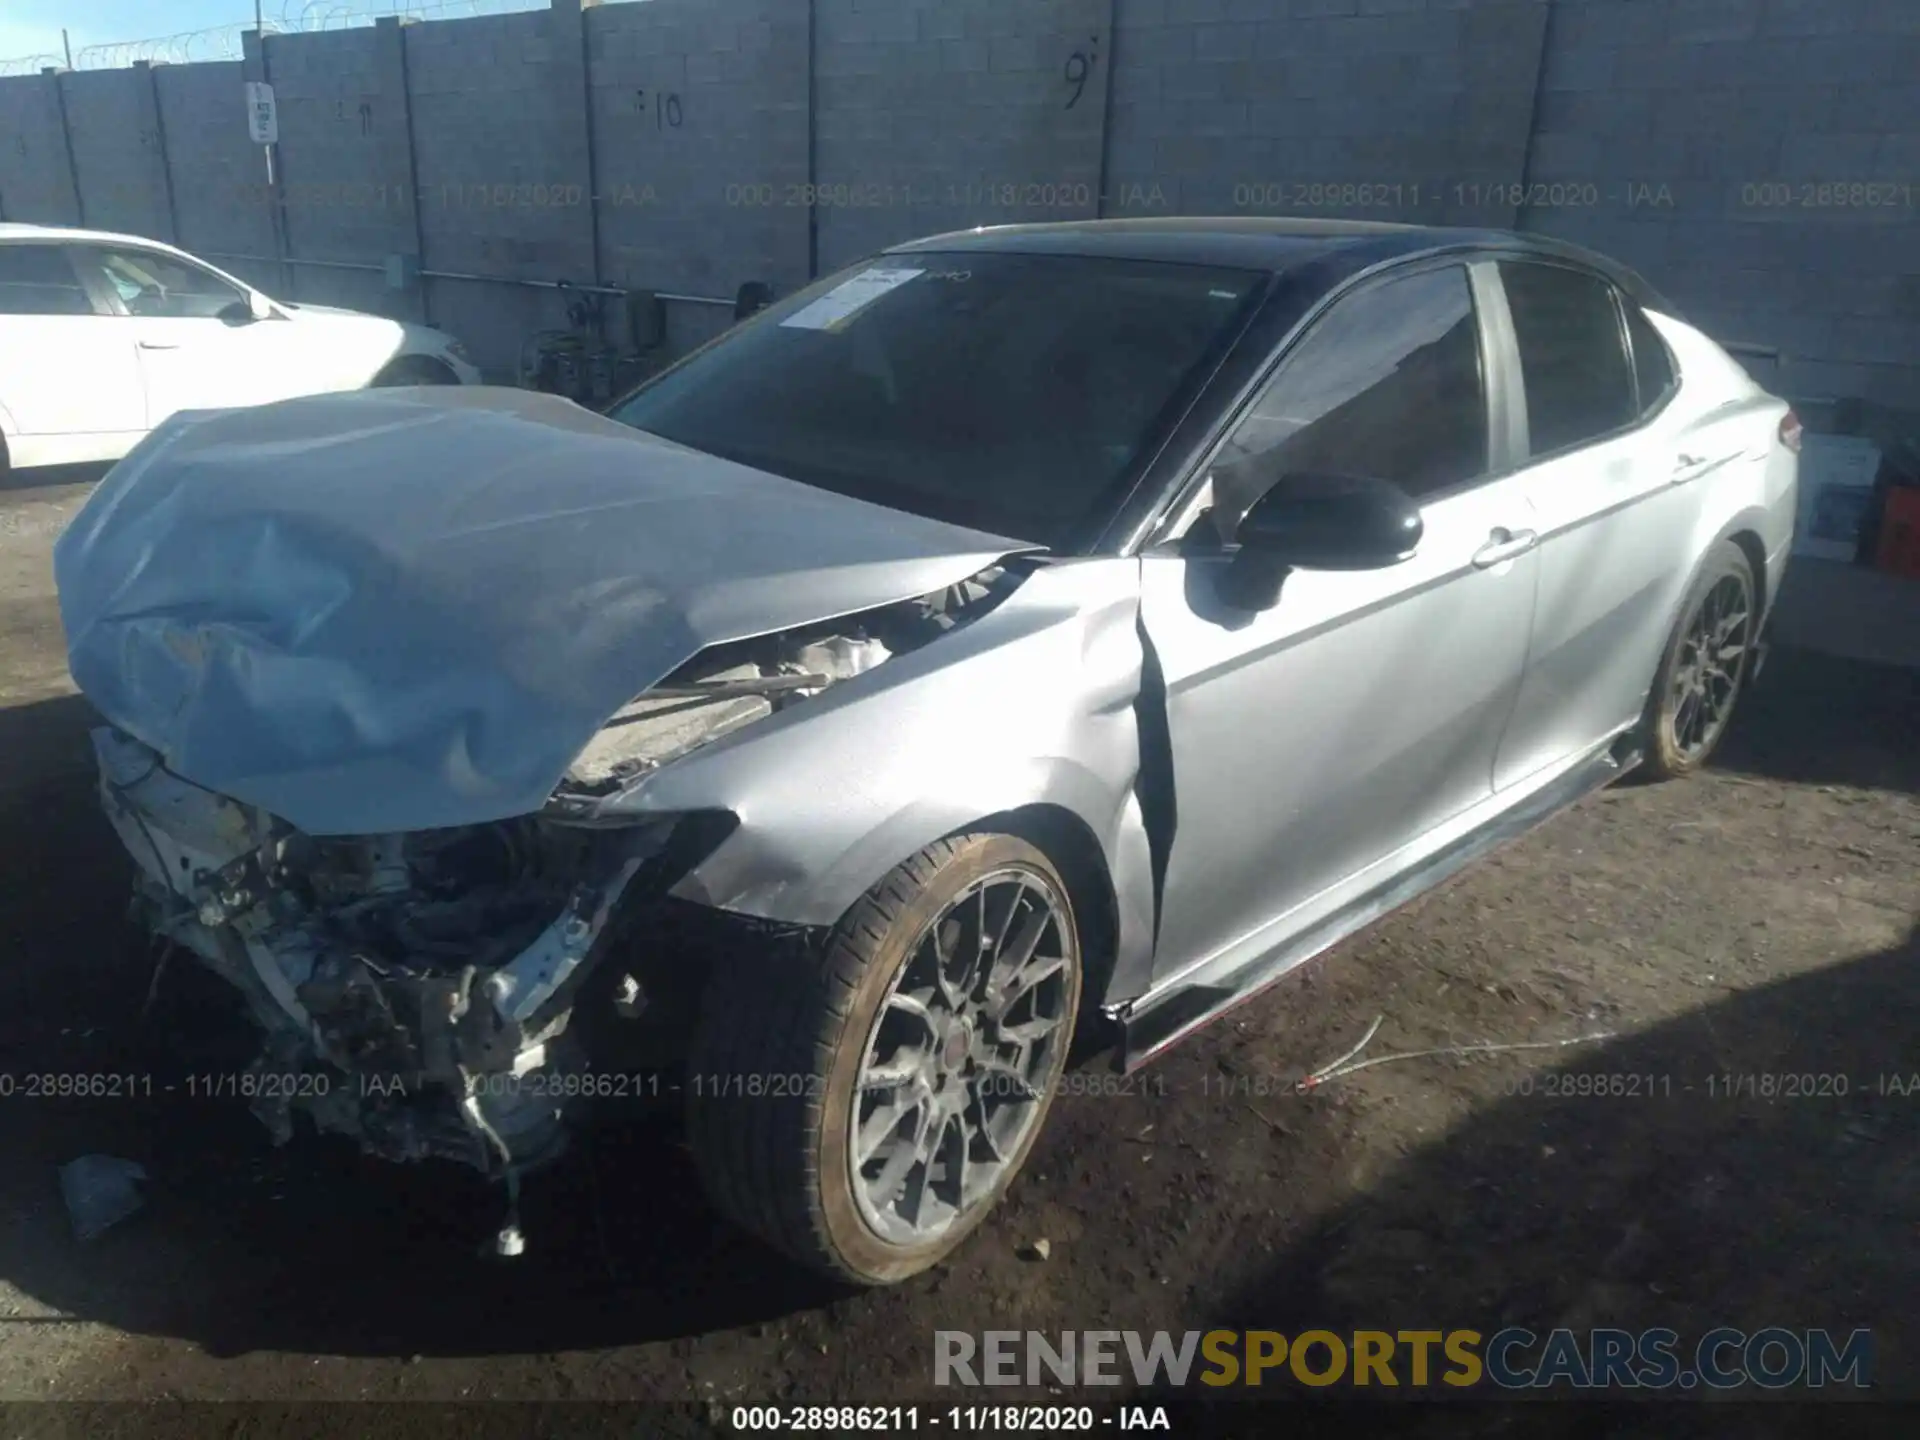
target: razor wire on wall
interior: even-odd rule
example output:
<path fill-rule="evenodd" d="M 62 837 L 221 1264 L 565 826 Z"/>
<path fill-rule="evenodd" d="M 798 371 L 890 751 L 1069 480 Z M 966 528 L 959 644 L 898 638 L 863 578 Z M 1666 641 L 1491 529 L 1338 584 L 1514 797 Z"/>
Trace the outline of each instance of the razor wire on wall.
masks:
<path fill-rule="evenodd" d="M 51 52 L 0 59 L 0 76 L 36 74 L 47 68 L 57 68 L 64 65 L 64 57 Z"/>
<path fill-rule="evenodd" d="M 368 26 L 386 16 L 418 21 L 497 15 L 547 8 L 548 0 L 275 0 L 262 8 L 260 27 L 267 34 L 311 33 Z M 87 45 L 73 49 L 70 69 L 83 70 L 123 68 L 141 60 L 153 64 L 240 60 L 243 33 L 256 27 L 251 20 L 145 39 Z M 0 75 L 36 74 L 47 68 L 70 68 L 65 54 L 42 53 L 0 59 Z"/>

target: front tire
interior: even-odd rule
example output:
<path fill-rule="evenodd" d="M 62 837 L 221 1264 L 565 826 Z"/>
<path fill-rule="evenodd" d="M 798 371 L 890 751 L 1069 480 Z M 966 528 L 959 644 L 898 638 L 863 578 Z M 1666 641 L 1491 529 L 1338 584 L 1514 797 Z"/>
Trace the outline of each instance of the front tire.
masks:
<path fill-rule="evenodd" d="M 1749 672 L 1757 636 L 1759 613 L 1754 569 L 1742 549 L 1731 541 L 1720 541 L 1709 554 L 1690 589 L 1653 686 L 1642 727 L 1646 772 L 1654 780 L 1688 777 L 1702 769 L 1725 735 Z"/>
<path fill-rule="evenodd" d="M 1081 997 L 1082 963 L 1069 890 L 1052 862 L 1032 844 L 1013 836 L 974 832 L 938 842 L 900 865 L 849 910 L 817 953 L 733 955 L 708 980 L 692 1044 L 687 1086 L 689 1139 L 708 1191 L 724 1214 L 795 1260 L 836 1279 L 862 1284 L 895 1283 L 939 1263 L 985 1218 L 1021 1168 L 1037 1136 L 1066 1063 Z"/>

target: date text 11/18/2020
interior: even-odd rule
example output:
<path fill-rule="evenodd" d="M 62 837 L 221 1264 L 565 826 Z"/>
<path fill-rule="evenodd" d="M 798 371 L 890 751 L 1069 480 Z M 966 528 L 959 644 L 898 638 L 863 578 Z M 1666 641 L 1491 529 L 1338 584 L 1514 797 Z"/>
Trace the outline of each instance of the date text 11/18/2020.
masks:
<path fill-rule="evenodd" d="M 294 1071 L 193 1072 L 176 1077 L 139 1072 L 0 1072 L 0 1100 L 141 1100 L 178 1094 L 190 1099 L 235 1100 L 317 1098 L 352 1088 L 364 1096 L 406 1096 L 419 1086 L 411 1077 L 398 1073 L 370 1072 L 341 1075 L 322 1069 Z M 535 1072 L 523 1076 L 504 1073 L 469 1076 L 467 1090 L 478 1095 L 534 1094 L 557 1100 L 579 1098 L 652 1098 L 689 1089 L 654 1072 Z M 717 1077 L 696 1077 L 698 1083 L 717 1088 Z"/>
<path fill-rule="evenodd" d="M 736 1432 L 785 1433 L 846 1433 L 869 1432 L 895 1435 L 920 1431 L 1086 1433 L 1102 1430 L 1170 1432 L 1174 1427 L 1167 1406 L 1128 1404 L 1110 1406 L 1074 1405 L 959 1405 L 940 1410 L 914 1405 L 829 1405 L 734 1406 L 728 1416 L 730 1428 Z"/>
<path fill-rule="evenodd" d="M 1540 182 L 1264 181 L 1237 182 L 1233 189 L 1233 205 L 1239 210 L 1367 210 L 1412 211 L 1442 207 L 1470 210 L 1493 208 L 1523 210 L 1597 208 L 1603 205 L 1636 209 L 1673 209 L 1676 203 L 1670 185 L 1628 181 L 1601 185 L 1595 182 Z"/>
<path fill-rule="evenodd" d="M 1501 1084 L 1506 1097 L 1653 1100 L 1699 1097 L 1710 1100 L 1920 1099 L 1920 1072 L 1855 1075 L 1845 1072 L 1715 1072 L 1699 1078 L 1655 1072 L 1554 1071 L 1508 1075 Z M 406 1075 L 370 1072 L 339 1077 L 323 1069 L 291 1072 L 196 1072 L 173 1078 L 138 1072 L 0 1072 L 0 1100 L 145 1099 L 177 1093 L 195 1099 L 306 1098 L 353 1086 L 363 1096 L 407 1095 L 415 1087 Z M 583 1070 L 470 1075 L 467 1089 L 481 1095 L 531 1094 L 550 1099 L 660 1099 L 689 1093 L 717 1098 L 777 1098 L 818 1093 L 818 1077 L 759 1073 L 671 1075 L 654 1071 L 628 1072 Z M 1066 1072 L 1057 1082 L 1056 1094 L 1073 1097 L 1163 1099 L 1172 1093 L 1165 1076 L 1150 1071 L 1126 1075 L 1090 1070 Z M 1240 1100 L 1298 1093 L 1299 1077 L 1235 1073 L 1200 1077 L 1202 1096 Z"/>
<path fill-rule="evenodd" d="M 175 1077 L 138 1072 L 0 1072 L 0 1100 L 118 1100 L 183 1095 L 190 1099 L 301 1099 L 354 1090 L 362 1097 L 404 1097 L 422 1086 L 418 1078 L 399 1072 L 364 1071 L 346 1075 L 323 1069 L 294 1071 L 195 1072 Z M 758 1072 L 669 1074 L 657 1071 L 602 1071 L 586 1069 L 469 1074 L 466 1093 L 491 1099 L 511 1095 L 558 1101 L 581 1099 L 654 1100 L 689 1094 L 714 1098 L 772 1099 L 816 1096 L 824 1091 L 824 1079 L 811 1075 Z M 1155 1099 L 1169 1093 L 1164 1077 L 1086 1071 L 1065 1073 L 1057 1082 L 1055 1093 L 1109 1098 L 1131 1095 Z"/>
<path fill-rule="evenodd" d="M 1649 1072 L 1606 1072 L 1558 1071 L 1541 1074 L 1522 1074 L 1509 1077 L 1504 1084 L 1505 1095 L 1563 1099 L 1666 1099 L 1696 1096 L 1712 1100 L 1745 1099 L 1770 1100 L 1833 1099 L 1864 1096 L 1879 1098 L 1920 1097 L 1920 1074 L 1883 1073 L 1857 1077 L 1844 1072 L 1719 1072 L 1696 1078 Z"/>
<path fill-rule="evenodd" d="M 804 183 L 743 182 L 724 186 L 724 203 L 734 208 L 818 208 L 885 209 L 917 208 L 1033 210 L 1092 214 L 1097 200 L 1102 208 L 1167 209 L 1167 193 L 1157 184 L 1125 184 L 1106 191 L 1087 181 L 1003 181 L 971 180 L 921 185 L 880 181 Z"/>

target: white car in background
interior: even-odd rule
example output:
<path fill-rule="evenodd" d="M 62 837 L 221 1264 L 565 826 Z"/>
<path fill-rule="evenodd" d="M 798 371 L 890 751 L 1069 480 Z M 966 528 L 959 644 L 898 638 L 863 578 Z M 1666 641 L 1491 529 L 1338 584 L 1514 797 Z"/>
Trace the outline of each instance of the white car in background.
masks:
<path fill-rule="evenodd" d="M 115 460 L 176 411 L 230 408 L 374 385 L 479 384 L 482 376 L 452 338 L 429 327 L 349 310 L 279 301 L 173 247 L 150 239 L 84 230 L 0 222 L 0 469 Z"/>

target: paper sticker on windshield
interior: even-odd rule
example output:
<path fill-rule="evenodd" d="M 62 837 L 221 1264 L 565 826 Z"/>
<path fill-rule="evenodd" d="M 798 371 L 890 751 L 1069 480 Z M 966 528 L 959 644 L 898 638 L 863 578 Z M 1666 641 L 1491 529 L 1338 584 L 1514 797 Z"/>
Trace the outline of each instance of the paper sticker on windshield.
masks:
<path fill-rule="evenodd" d="M 926 272 L 917 268 L 877 267 L 856 275 L 780 322 L 782 326 L 830 331 L 840 329 L 847 320 L 891 291 Z"/>

